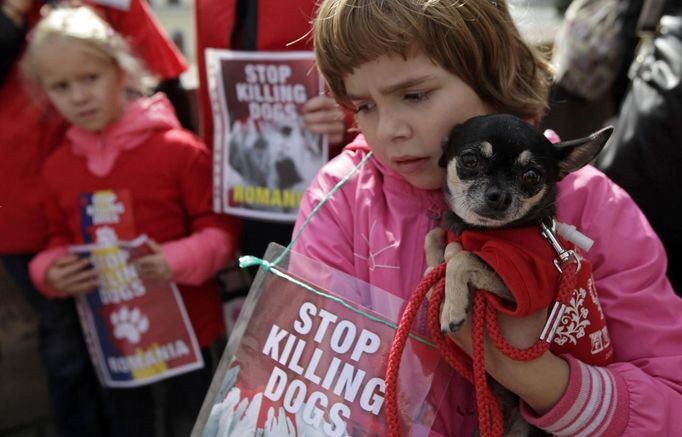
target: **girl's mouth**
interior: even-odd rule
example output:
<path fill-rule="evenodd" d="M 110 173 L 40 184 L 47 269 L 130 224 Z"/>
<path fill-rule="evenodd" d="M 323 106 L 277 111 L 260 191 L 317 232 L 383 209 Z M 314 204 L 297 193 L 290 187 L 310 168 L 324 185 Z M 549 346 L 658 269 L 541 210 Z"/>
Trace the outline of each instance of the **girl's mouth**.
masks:
<path fill-rule="evenodd" d="M 86 118 L 91 116 L 97 113 L 97 110 L 96 110 L 92 109 L 94 110 L 89 110 L 80 112 L 77 114 L 78 118 Z"/>
<path fill-rule="evenodd" d="M 413 157 L 408 156 L 404 157 L 393 158 L 393 162 L 396 168 L 400 173 L 404 174 L 408 174 L 417 172 L 421 170 L 429 164 L 430 158 L 426 157 Z"/>

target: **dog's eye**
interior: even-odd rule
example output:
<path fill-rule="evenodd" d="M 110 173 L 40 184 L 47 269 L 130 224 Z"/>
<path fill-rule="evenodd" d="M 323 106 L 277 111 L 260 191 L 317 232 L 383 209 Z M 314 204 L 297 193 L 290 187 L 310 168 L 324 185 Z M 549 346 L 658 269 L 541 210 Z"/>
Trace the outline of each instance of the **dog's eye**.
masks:
<path fill-rule="evenodd" d="M 467 153 L 462 154 L 459 161 L 463 167 L 469 169 L 473 169 L 477 167 L 479 162 L 478 157 L 477 155 L 471 152 L 467 152 Z"/>
<path fill-rule="evenodd" d="M 541 182 L 541 176 L 539 172 L 533 169 L 532 169 L 525 171 L 522 175 L 522 180 L 524 184 L 531 185 L 535 185 Z"/>

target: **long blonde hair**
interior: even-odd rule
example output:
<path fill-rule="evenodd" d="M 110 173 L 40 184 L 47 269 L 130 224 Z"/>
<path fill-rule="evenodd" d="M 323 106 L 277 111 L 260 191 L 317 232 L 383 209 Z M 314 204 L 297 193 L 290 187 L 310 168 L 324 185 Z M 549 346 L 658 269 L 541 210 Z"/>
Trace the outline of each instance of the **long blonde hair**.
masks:
<path fill-rule="evenodd" d="M 322 0 L 313 23 L 313 40 L 317 64 L 336 98 L 343 104 L 349 104 L 343 78 L 362 64 L 388 54 L 397 54 L 407 59 L 414 50 L 421 50 L 438 65 L 462 78 L 487 103 L 499 111 L 538 121 L 545 112 L 552 71 L 546 58 L 523 40 L 511 17 L 505 0 Z"/>
<path fill-rule="evenodd" d="M 96 54 L 112 60 L 120 68 L 126 72 L 128 81 L 127 86 L 129 92 L 142 94 L 146 94 L 156 85 L 157 81 L 146 69 L 140 60 L 132 54 L 130 48 L 124 38 L 113 30 L 109 24 L 105 21 L 92 9 L 86 6 L 71 7 L 63 6 L 50 10 L 45 17 L 41 19 L 29 35 L 29 41 L 21 65 L 23 76 L 36 88 L 41 88 L 41 80 L 36 56 L 39 50 L 47 44 L 57 41 L 73 41 L 84 45 L 91 49 Z"/>

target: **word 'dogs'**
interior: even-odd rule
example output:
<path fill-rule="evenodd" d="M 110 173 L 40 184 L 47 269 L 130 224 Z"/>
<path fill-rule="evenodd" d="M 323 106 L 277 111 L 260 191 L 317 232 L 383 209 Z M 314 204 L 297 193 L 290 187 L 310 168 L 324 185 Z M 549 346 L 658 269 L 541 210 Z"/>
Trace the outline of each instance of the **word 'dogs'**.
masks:
<path fill-rule="evenodd" d="M 303 421 L 316 428 L 321 427 L 327 436 L 340 436 L 345 434 L 347 420 L 351 418 L 352 406 L 378 416 L 384 401 L 385 382 L 379 368 L 363 369 L 363 358 L 376 353 L 382 344 L 379 335 L 367 329 L 359 329 L 353 321 L 340 318 L 336 315 L 309 302 L 305 302 L 299 307 L 298 316 L 289 330 L 273 324 L 261 352 L 276 362 L 264 391 L 264 396 L 274 402 L 281 401 L 285 410 L 292 415 L 302 409 Z M 338 399 L 330 405 L 331 393 Z M 291 377 L 292 372 L 299 377 Z M 379 373 L 379 377 L 371 373 Z"/>
<path fill-rule="evenodd" d="M 238 102 L 248 102 L 250 117 L 254 120 L 263 120 L 279 122 L 295 119 L 297 115 L 296 105 L 302 105 L 309 99 L 304 84 L 288 82 L 292 75 L 292 70 L 289 65 L 281 64 L 277 65 L 271 64 L 246 64 L 244 68 L 245 81 L 234 84 Z"/>

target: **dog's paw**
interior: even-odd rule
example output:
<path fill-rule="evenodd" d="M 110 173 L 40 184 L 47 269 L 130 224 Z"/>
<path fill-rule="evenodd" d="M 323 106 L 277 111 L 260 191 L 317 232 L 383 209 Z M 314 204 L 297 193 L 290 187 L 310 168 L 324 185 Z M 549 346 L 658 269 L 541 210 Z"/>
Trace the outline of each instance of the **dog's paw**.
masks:
<path fill-rule="evenodd" d="M 440 326 L 443 333 L 453 333 L 460 329 L 466 318 L 470 308 L 469 276 L 466 271 L 461 270 L 462 260 L 469 252 L 461 252 L 464 256 L 458 254 L 449 261 L 446 270 L 445 294 L 440 313 Z"/>
<path fill-rule="evenodd" d="M 454 333 L 459 330 L 466 319 L 467 313 L 466 311 L 462 311 L 454 306 L 444 304 L 441 309 L 440 320 L 441 333 L 445 334 Z"/>

